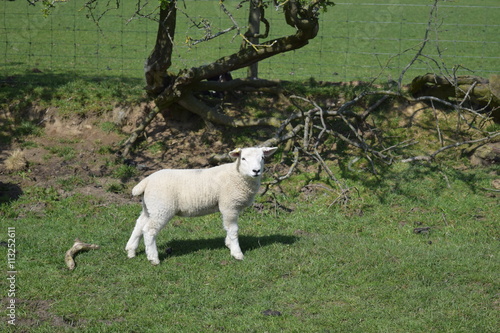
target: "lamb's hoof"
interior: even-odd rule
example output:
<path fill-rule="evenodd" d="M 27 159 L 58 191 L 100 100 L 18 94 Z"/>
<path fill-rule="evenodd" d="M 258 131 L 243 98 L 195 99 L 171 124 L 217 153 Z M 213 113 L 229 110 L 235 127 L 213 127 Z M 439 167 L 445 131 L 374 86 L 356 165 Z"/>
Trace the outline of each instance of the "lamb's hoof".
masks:
<path fill-rule="evenodd" d="M 244 257 L 243 253 L 239 252 L 241 253 L 232 254 L 232 257 L 237 260 L 243 260 L 244 258 Z"/>
<path fill-rule="evenodd" d="M 131 250 L 127 251 L 127 257 L 130 258 L 134 258 L 136 255 L 135 251 Z"/>
<path fill-rule="evenodd" d="M 154 260 L 149 260 L 152 265 L 155 266 L 159 265 L 160 263 L 161 262 L 157 259 L 152 259 Z"/>

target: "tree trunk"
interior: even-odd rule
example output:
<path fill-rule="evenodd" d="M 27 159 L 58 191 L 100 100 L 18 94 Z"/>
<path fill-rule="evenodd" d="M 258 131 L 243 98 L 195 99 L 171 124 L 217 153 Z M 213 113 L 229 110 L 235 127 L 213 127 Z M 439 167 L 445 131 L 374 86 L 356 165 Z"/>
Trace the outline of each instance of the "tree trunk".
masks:
<path fill-rule="evenodd" d="M 171 0 L 170 2 L 164 3 L 160 6 L 160 13 L 157 36 L 156 43 L 153 51 L 147 59 L 144 66 L 145 77 L 147 85 L 146 90 L 150 96 L 156 97 L 156 95 L 162 92 L 168 84 L 167 70 L 171 65 L 171 60 L 176 24 L 176 16 L 177 12 L 176 5 L 176 0 Z"/>
<path fill-rule="evenodd" d="M 249 17 L 249 21 L 248 19 L 249 26 L 247 34 L 248 41 L 256 46 L 259 42 L 259 37 L 254 37 L 260 34 L 261 9 L 262 4 L 260 0 L 251 0 L 250 2 Z M 247 74 L 247 78 L 252 79 L 258 79 L 258 61 L 248 67 Z M 243 43 L 246 44 L 246 41 Z"/>

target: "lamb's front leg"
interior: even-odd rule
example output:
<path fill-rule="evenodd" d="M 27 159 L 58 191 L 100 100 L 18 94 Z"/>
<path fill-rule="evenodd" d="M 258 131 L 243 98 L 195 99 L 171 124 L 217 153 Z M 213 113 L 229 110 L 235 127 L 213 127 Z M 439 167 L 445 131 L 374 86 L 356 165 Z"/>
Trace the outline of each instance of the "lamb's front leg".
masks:
<path fill-rule="evenodd" d="M 231 256 L 238 260 L 243 260 L 244 256 L 241 250 L 238 239 L 238 212 L 228 211 L 230 212 L 222 212 L 223 218 L 224 227 L 227 233 L 225 240 L 225 244 L 230 250 Z"/>

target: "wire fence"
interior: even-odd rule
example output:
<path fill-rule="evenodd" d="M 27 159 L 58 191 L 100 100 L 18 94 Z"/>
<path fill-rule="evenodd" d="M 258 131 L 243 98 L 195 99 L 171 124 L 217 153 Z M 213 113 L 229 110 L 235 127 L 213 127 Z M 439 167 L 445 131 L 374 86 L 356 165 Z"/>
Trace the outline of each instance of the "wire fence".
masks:
<path fill-rule="evenodd" d="M 325 81 L 380 80 L 396 79 L 421 48 L 427 35 L 426 43 L 421 55 L 407 73 L 408 78 L 430 72 L 442 72 L 486 76 L 500 73 L 500 3 L 496 0 L 483 0 L 439 1 L 436 8 L 432 0 L 385 0 L 381 3 L 355 0 L 348 2 L 338 2 L 321 15 L 319 35 L 302 49 L 270 58 L 259 63 L 260 78 L 298 80 L 313 78 Z M 98 25 L 86 17 L 86 11 L 81 9 L 86 1 L 74 0 L 60 1 L 50 15 L 44 17 L 39 6 L 30 6 L 26 0 L 0 2 L 0 43 L 3 47 L 1 75 L 5 77 L 37 72 L 105 77 L 143 78 L 143 62 L 154 47 L 158 23 L 148 19 L 131 19 L 136 8 L 136 1 L 126 1 L 118 9 L 108 12 Z M 214 32 L 222 30 L 231 23 L 221 10 L 217 0 L 185 0 L 179 10 L 172 72 L 187 66 L 199 66 L 239 50 L 241 38 L 233 31 L 211 41 L 190 47 L 186 42 L 187 37 L 196 38 L 207 32 L 200 27 L 209 23 Z M 270 39 L 293 33 L 293 29 L 285 25 L 282 13 L 269 7 L 265 16 L 271 23 Z M 239 1 L 224 1 L 225 6 L 235 14 L 234 18 L 244 27 L 248 13 L 243 9 L 235 11 Z M 232 76 L 241 77 L 246 75 L 245 70 L 239 70 Z"/>

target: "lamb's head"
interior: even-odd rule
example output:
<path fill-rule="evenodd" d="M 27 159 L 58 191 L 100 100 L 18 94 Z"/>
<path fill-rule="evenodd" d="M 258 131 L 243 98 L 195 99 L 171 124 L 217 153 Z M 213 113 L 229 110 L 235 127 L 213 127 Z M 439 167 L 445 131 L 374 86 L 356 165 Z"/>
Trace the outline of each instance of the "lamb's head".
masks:
<path fill-rule="evenodd" d="M 273 154 L 277 149 L 277 147 L 260 147 L 258 148 L 239 148 L 232 151 L 228 154 L 233 158 L 237 158 L 238 168 L 239 171 L 243 176 L 255 178 L 261 178 L 264 168 L 264 158 Z"/>

